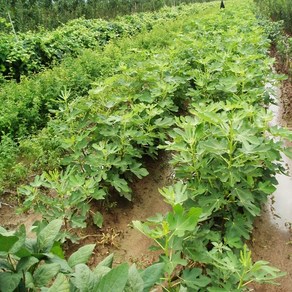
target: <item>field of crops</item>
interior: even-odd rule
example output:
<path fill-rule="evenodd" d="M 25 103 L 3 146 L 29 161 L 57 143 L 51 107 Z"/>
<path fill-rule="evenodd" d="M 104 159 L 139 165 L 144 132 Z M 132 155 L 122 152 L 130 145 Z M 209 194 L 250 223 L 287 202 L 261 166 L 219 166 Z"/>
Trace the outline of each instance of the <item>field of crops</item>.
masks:
<path fill-rule="evenodd" d="M 61 63 L 50 68 L 43 61 L 43 72 L 32 76 L 33 69 L 18 83 L 12 80 L 4 82 L 0 91 L 1 107 L 0 181 L 3 194 L 8 195 L 13 187 L 18 186 L 19 212 L 34 210 L 42 215 L 43 221 L 35 224 L 36 239 L 27 238 L 24 225 L 14 232 L 0 226 L 0 291 L 21 291 L 25 287 L 31 291 L 149 291 L 156 288 L 165 291 L 247 291 L 251 282 L 271 283 L 284 274 L 264 261 L 253 262 L 246 243 L 249 239 L 255 217 L 260 215 L 261 207 L 276 188 L 275 174 L 285 172 L 281 159 L 281 152 L 292 157 L 290 149 L 285 147 L 283 139 L 292 140 L 292 133 L 287 129 L 269 125 L 273 114 L 268 110 L 274 85 L 283 78 L 272 71 L 273 60 L 268 55 L 270 40 L 254 14 L 255 10 L 252 1 L 227 1 L 226 9 L 219 9 L 220 2 L 181 6 L 151 15 L 125 18 L 123 23 L 134 23 L 121 25 L 122 32 L 113 31 L 113 38 L 99 32 L 90 45 L 78 45 L 77 53 L 66 57 Z M 149 220 L 128 222 L 136 229 L 153 241 L 154 249 L 160 253 L 158 261 L 142 269 L 128 263 L 114 264 L 112 254 L 94 267 L 86 264 L 97 245 L 93 242 L 83 246 L 69 257 L 64 256 L 62 245 L 69 241 L 76 242 L 81 230 L 94 223 L 97 233 L 103 224 L 104 213 L 115 195 L 131 202 L 133 198 L 132 184 L 148 175 L 145 160 L 157 158 L 166 151 L 171 158 L 167 162 L 172 171 L 172 182 L 159 191 L 171 210 L 167 213 L 155 214 Z M 82 21 L 69 24 L 60 31 L 49 33 L 57 47 L 77 44 L 76 38 L 63 33 L 77 27 L 76 37 L 83 35 L 84 25 L 96 31 L 105 25 L 91 21 Z M 136 32 L 140 20 L 143 27 Z M 66 40 L 66 45 L 58 40 Z M 27 34 L 29 40 L 34 36 Z"/>

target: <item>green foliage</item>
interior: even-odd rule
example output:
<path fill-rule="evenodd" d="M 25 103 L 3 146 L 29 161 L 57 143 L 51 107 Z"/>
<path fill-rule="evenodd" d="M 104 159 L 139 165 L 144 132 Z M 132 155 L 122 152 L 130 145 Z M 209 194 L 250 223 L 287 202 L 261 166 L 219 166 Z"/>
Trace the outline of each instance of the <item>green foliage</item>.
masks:
<path fill-rule="evenodd" d="M 211 225 L 205 221 L 205 215 L 201 209 L 182 205 L 172 205 L 173 211 L 164 216 L 158 213 L 155 217 L 150 218 L 144 223 L 137 221 L 133 221 L 134 227 L 150 238 L 154 240 L 158 249 L 163 252 L 160 258 L 160 262 L 164 264 L 164 281 L 162 285 L 166 289 L 173 289 L 179 287 L 172 291 L 180 291 L 184 289 L 190 289 L 206 291 L 247 291 L 247 285 L 254 282 L 275 284 L 274 280 L 286 274 L 279 271 L 279 269 L 268 266 L 269 263 L 264 261 L 252 262 L 251 253 L 245 244 L 240 251 L 232 249 L 220 241 L 220 232 L 214 232 L 210 227 Z M 176 187 L 177 194 L 173 194 L 169 197 L 178 197 L 180 185 Z M 214 214 L 214 218 L 221 218 Z"/>
<path fill-rule="evenodd" d="M 33 289 L 37 289 L 49 284 L 60 270 L 61 266 L 57 263 L 54 263 L 54 259 L 59 258 L 53 252 L 53 248 L 58 246 L 55 242 L 62 224 L 61 220 L 56 219 L 52 221 L 42 229 L 37 229 L 36 232 L 37 238 L 34 239 L 26 237 L 26 231 L 24 225 L 20 226 L 18 230 L 14 232 L 8 231 L 1 227 L 0 232 L 0 260 L 1 258 L 0 287 L 0 291 L 14 291 L 17 289 L 22 289 L 25 287 Z"/>
<path fill-rule="evenodd" d="M 1 37 L 0 54 L 0 72 L 6 79 L 13 79 L 19 82 L 23 76 L 31 75 L 41 71 L 46 67 L 59 63 L 62 60 L 67 56 L 71 56 L 75 57 L 86 48 L 94 49 L 103 46 L 113 39 L 119 38 L 123 36 L 132 36 L 142 31 L 148 31 L 152 29 L 154 25 L 175 18 L 179 15 L 194 12 L 188 8 L 173 9 L 169 8 L 160 12 L 140 14 L 121 18 L 114 21 L 107 21 L 99 19 L 86 20 L 84 19 L 76 19 L 51 32 L 44 31 L 36 33 L 32 32 L 13 34 L 8 34 L 0 33 Z"/>
<path fill-rule="evenodd" d="M 288 0 L 255 0 L 261 11 L 263 13 L 272 18 L 272 20 L 277 21 L 281 20 L 284 22 L 284 26 L 287 32 L 292 32 L 292 13 L 291 2 Z"/>
<path fill-rule="evenodd" d="M 5 18 L 0 17 L 0 31 L 6 33 L 8 33 L 11 28 L 11 24 L 6 21 Z"/>
<path fill-rule="evenodd" d="M 17 231 L 8 231 L 0 226 L 0 290 L 10 292 L 21 290 L 22 291 L 78 291 L 126 291 L 131 292 L 144 291 L 158 282 L 162 273 L 163 264 L 155 264 L 147 268 L 143 271 L 138 271 L 134 263 L 130 268 L 126 263 L 120 265 L 112 269 L 113 255 L 110 255 L 101 262 L 92 270 L 86 264 L 95 248 L 95 244 L 86 245 L 80 248 L 70 256 L 67 261 L 64 257 L 61 246 L 57 239 L 60 235 L 60 231 L 62 224 L 62 220 L 56 219 L 47 224 L 43 222 L 39 223 L 35 228 L 36 238 L 30 238 L 26 236 L 26 231 L 24 225 L 20 226 Z"/>
<path fill-rule="evenodd" d="M 269 101 L 267 89 L 261 84 L 275 75 L 269 75 L 271 61 L 265 57 L 268 41 L 263 37 L 259 28 L 253 25 L 255 19 L 242 21 L 242 26 L 223 31 L 217 28 L 220 22 L 225 28 L 226 22 L 234 23 L 236 18 L 231 13 L 226 16 L 219 14 L 211 20 L 207 16 L 199 20 L 187 22 L 185 18 L 182 28 L 184 35 L 178 34 L 169 48 L 155 50 L 144 59 L 144 50 L 139 53 L 143 56 L 127 62 L 113 75 L 99 82 L 97 87 L 91 90 L 85 101 L 83 97 L 72 99 L 70 91 L 64 91 L 59 102 L 59 111 L 55 111 L 57 118 L 48 124 L 53 136 L 57 138 L 64 154 L 61 162 L 68 170 L 54 175 L 44 174 L 40 183 L 38 176 L 32 186 L 19 190 L 25 197 L 24 207 L 40 206 L 39 210 L 47 216 L 57 218 L 64 214 L 65 221 L 77 226 L 73 215 L 79 216 L 79 227 L 83 226 L 86 219 L 89 215 L 89 201 L 103 199 L 114 190 L 131 201 L 131 190 L 128 185 L 133 176 L 140 178 L 148 174 L 139 161 L 144 154 L 156 157 L 158 145 L 167 139 L 166 132 L 172 137 L 174 146 L 169 145 L 168 149 L 177 152 L 173 159 L 177 177 L 185 180 L 190 180 L 190 189 L 196 189 L 189 199 L 203 208 L 206 218 L 214 213 L 225 218 L 225 214 L 230 212 L 229 219 L 222 223 L 226 230 L 226 241 L 232 246 L 241 246 L 241 237 L 248 238 L 248 233 L 234 228 L 233 221 L 239 208 L 244 212 L 238 219 L 245 223 L 245 230 L 251 230 L 251 218 L 259 214 L 259 205 L 273 189 L 275 173 L 281 171 L 281 167 L 271 161 L 280 160 L 279 145 L 271 140 L 262 137 L 262 133 L 268 130 L 267 122 L 269 118 L 264 111 L 247 104 L 261 102 L 265 103 Z M 190 116 L 176 120 L 179 127 L 173 133 L 169 131 L 173 124 L 173 118 L 180 110 L 184 110 L 188 102 Z M 78 191 L 70 186 L 70 176 L 79 178 L 82 182 Z M 222 59 L 222 52 L 227 47 L 230 53 L 228 57 Z M 100 215 L 93 220 L 100 226 Z M 59 198 L 60 204 L 53 205 L 55 198 Z M 236 232 L 238 241 L 234 241 L 233 237 Z M 250 130 L 250 123 L 254 123 L 254 127 Z M 52 199 L 46 193 L 53 193 Z M 223 102 L 216 103 L 219 97 Z M 245 43 L 241 42 L 244 34 Z M 258 178 L 265 178 L 265 183 Z M 90 187 L 84 189 L 84 184 Z M 48 189 L 45 193 L 43 187 Z"/>
<path fill-rule="evenodd" d="M 133 221 L 134 227 L 148 237 L 154 240 L 155 242 L 163 252 L 162 260 L 165 265 L 164 270 L 168 276 L 166 279 L 170 284 L 173 271 L 178 265 L 187 266 L 187 261 L 181 256 L 181 252 L 183 249 L 184 239 L 191 236 L 194 237 L 197 231 L 197 226 L 199 217 L 201 214 L 201 209 L 192 207 L 187 211 L 180 205 L 178 204 L 173 206 L 173 210 L 164 216 L 159 214 L 155 217 L 149 218 L 147 222 L 142 224 L 140 221 Z"/>
<path fill-rule="evenodd" d="M 15 0 L 7 0 L 0 4 L 0 17 L 3 17 L 3 23 L 5 23 L 5 18 L 9 21 L 8 12 L 13 20 L 14 26 L 17 31 L 38 30 L 45 28 L 50 30 L 59 26 L 73 19 L 84 17 L 87 19 L 101 18 L 108 19 L 121 15 L 130 14 L 147 11 L 155 11 L 165 6 L 174 6 L 185 3 L 207 2 L 211 0 L 179 0 L 175 1 L 169 0 L 138 1 L 128 0 L 129 1 L 113 0 L 108 1 L 62 0 L 55 1 L 47 0 L 35 0 L 31 1 Z M 6 27 L 0 26 L 0 31 Z"/>
<path fill-rule="evenodd" d="M 3 170 L 0 174 L 1 188 L 9 189 L 9 185 L 23 179 L 33 172 L 37 172 L 41 169 L 52 170 L 60 165 L 60 157 L 62 153 L 58 136 L 49 128 L 45 128 L 36 135 L 23 139 L 27 134 L 32 133 L 45 126 L 51 115 L 57 115 L 65 110 L 65 104 L 69 103 L 78 96 L 82 98 L 87 95 L 92 82 L 104 78 L 122 70 L 126 64 L 135 64 L 135 62 L 144 61 L 149 57 L 150 51 L 155 51 L 160 48 L 164 48 L 172 42 L 172 33 L 179 29 L 175 24 L 169 23 L 169 33 L 162 39 L 160 34 L 166 32 L 164 27 L 158 26 L 149 33 L 144 33 L 134 39 L 126 38 L 113 42 L 104 47 L 103 52 L 86 50 L 76 59 L 69 58 L 60 66 L 42 73 L 31 79 L 23 80 L 20 84 L 8 83 L 1 88 L 0 99 L 3 106 L 0 109 L 1 114 L 0 125 L 0 131 L 9 133 L 15 138 L 23 137 L 18 141 L 18 146 L 13 140 L 7 145 L 4 136 L 1 144 L 5 143 L 5 152 L 3 147 L 1 159 L 3 166 Z M 7 151 L 13 151 L 13 158 L 7 155 Z M 65 103 L 64 97 L 69 94 L 69 97 Z"/>
<path fill-rule="evenodd" d="M 259 22 L 259 23 L 263 28 L 271 41 L 272 45 L 277 49 L 278 63 L 279 62 L 281 66 L 281 71 L 291 76 L 291 72 L 292 46 L 292 39 L 289 35 L 284 32 L 284 20 L 272 21 L 258 12 L 261 16 Z"/>
<path fill-rule="evenodd" d="M 193 190 L 189 197 L 198 205 L 203 206 L 204 213 L 213 215 L 219 212 L 221 217 L 225 217 L 225 212 L 232 214 L 233 204 L 252 216 L 258 216 L 260 211 L 259 204 L 264 201 L 267 194 L 271 194 L 275 189 L 273 185 L 275 181 L 274 177 L 277 172 L 284 171 L 280 164 L 272 161 L 277 161 L 281 159 L 280 153 L 281 144 L 263 136 L 262 133 L 269 131 L 269 124 L 270 114 L 266 114 L 265 110 L 245 103 L 215 103 L 208 106 L 201 104 L 193 104 L 194 109 L 190 108 L 190 112 L 194 117 L 188 116 L 177 120 L 177 127 L 171 135 L 172 141 L 165 147 L 171 151 L 175 151 L 171 161 L 177 178 L 189 183 L 189 188 Z"/>
<path fill-rule="evenodd" d="M 292 37 L 282 34 L 277 40 L 276 43 L 277 50 L 282 60 L 282 69 L 285 74 L 288 74 L 290 78 L 292 75 L 292 61 L 291 63 L 292 57 Z"/>
<path fill-rule="evenodd" d="M 40 176 L 36 176 L 35 180 L 30 185 L 19 188 L 19 194 L 26 198 L 21 208 L 21 212 L 32 208 L 42 214 L 47 221 L 57 218 L 62 218 L 65 227 L 65 231 L 62 235 L 62 238 L 69 237 L 72 241 L 77 240 L 69 234 L 72 228 L 79 228 L 86 227 L 86 220 L 89 216 L 90 206 L 90 202 L 92 199 L 99 200 L 103 200 L 106 194 L 103 189 L 98 189 L 93 178 L 86 179 L 84 175 L 77 173 L 74 168 L 69 168 L 64 172 L 52 171 L 48 173 L 44 173 Z M 43 191 L 45 187 L 50 193 Z M 96 220 L 96 224 L 100 221 Z"/>
<path fill-rule="evenodd" d="M 291 139 L 291 131 L 270 127 L 268 123 L 272 116 L 261 106 L 269 101 L 266 90 L 261 84 L 270 64 L 266 63 L 261 74 L 248 67 L 249 74 L 245 74 L 245 69 L 235 62 L 229 63 L 236 47 L 228 37 L 229 43 L 223 48 L 229 47 L 232 54 L 222 62 L 222 54 L 218 54 L 208 42 L 213 54 L 202 51 L 200 56 L 193 56 L 194 68 L 188 72 L 193 84 L 192 88 L 188 88 L 187 93 L 192 99 L 186 114 L 176 119 L 176 127 L 169 133 L 170 139 L 166 146 L 160 146 L 172 152 L 171 163 L 174 169 L 175 185 L 162 189 L 161 193 L 173 208 L 174 216 L 158 214 L 144 223 L 133 221 L 134 227 L 156 242 L 156 249 L 163 251 L 159 261 L 165 264 L 165 290 L 181 286 L 174 290 L 192 289 L 206 291 L 246 291 L 248 284 L 254 281 L 273 283 L 274 279 L 285 274 L 276 269 L 268 266 L 263 260 L 252 264 L 251 255 L 244 243 L 249 237 L 254 217 L 259 215 L 261 205 L 269 194 L 274 193 L 276 181 L 274 175 L 285 170 L 279 162 L 284 146 L 278 139 L 273 140 L 271 136 L 279 136 Z M 237 50 L 236 59 L 242 58 L 241 62 L 249 62 L 245 44 L 241 43 L 242 47 Z M 187 223 L 195 206 L 201 209 L 202 214 L 196 219 L 189 220 L 194 224 L 189 230 Z M 175 224 L 177 232 L 172 233 L 170 228 L 174 218 L 183 224 Z M 226 38 L 234 32 L 228 30 L 224 32 Z M 257 35 L 253 35 L 249 40 L 251 46 Z M 210 41 L 219 40 L 214 32 Z M 204 42 L 207 43 L 208 37 L 204 37 Z M 252 90 L 253 96 L 246 93 Z M 181 49 L 183 56 L 185 50 Z M 246 32 L 245 27 L 240 27 Z"/>
<path fill-rule="evenodd" d="M 167 37 L 161 39 L 161 33 L 165 31 L 163 21 L 168 19 L 172 19 L 181 14 L 181 18 L 187 14 L 195 13 L 196 8 L 185 8 L 182 13 L 180 10 L 169 11 L 147 18 L 142 21 L 152 26 L 154 22 L 161 25 L 150 34 L 145 33 L 133 40 L 129 38 L 130 32 L 125 33 L 125 38 L 120 41 L 114 40 L 101 51 L 100 47 L 94 46 L 94 50 L 84 50 L 82 46 L 82 54 L 77 59 L 73 58 L 68 58 L 59 66 L 44 72 L 29 79 L 23 78 L 21 83 L 17 84 L 10 82 L 2 86 L 0 94 L 1 107 L 0 132 L 8 134 L 18 138 L 37 131 L 45 126 L 49 118 L 50 111 L 58 110 L 58 102 L 61 98 L 62 94 L 65 90 L 70 91 L 71 100 L 77 96 L 85 96 L 91 87 L 92 82 L 99 78 L 104 78 L 121 69 L 120 66 L 124 63 L 134 62 L 138 59 L 146 59 L 148 55 L 145 50 L 144 54 L 137 54 L 136 50 L 160 47 L 168 45 L 171 41 L 171 30 L 169 30 Z M 135 19 L 135 23 L 140 23 L 140 16 L 132 16 L 126 21 L 131 22 L 131 18 Z M 61 36 L 68 37 L 64 32 L 58 32 L 59 35 L 58 40 Z M 77 26 L 82 26 L 82 21 L 75 21 Z M 76 40 L 71 40 L 72 44 L 77 45 Z M 169 21 L 169 24 L 170 28 L 175 26 Z M 22 50 L 14 49 L 20 54 Z M 28 54 L 33 54 L 30 48 Z M 67 48 L 67 44 L 63 45 Z"/>
<path fill-rule="evenodd" d="M 2 191 L 4 186 L 5 177 L 7 177 L 11 169 L 11 165 L 16 164 L 15 161 L 18 154 L 18 149 L 16 144 L 11 138 L 7 136 L 3 136 L 1 141 L 0 144 L 0 175 L 0 182 L 1 188 L 0 186 L 0 191 Z"/>
<path fill-rule="evenodd" d="M 159 42 L 156 34 L 153 42 L 160 44 L 151 50 L 151 35 L 141 35 L 137 46 L 133 46 L 128 56 L 119 57 L 127 51 L 113 45 L 109 49 L 112 55 L 119 53 L 117 69 L 111 69 L 93 85 L 87 96 L 73 96 L 69 88 L 63 89 L 54 112 L 55 118 L 50 120 L 47 127 L 48 140 L 52 137 L 60 151 L 59 169 L 36 176 L 32 183 L 19 189 L 24 198 L 24 207 L 39 209 L 47 219 L 62 218 L 66 233 L 74 227 L 83 227 L 90 213 L 89 203 L 93 200 L 102 200 L 115 191 L 131 201 L 131 190 L 129 184 L 135 177 L 141 178 L 147 174 L 141 159 L 147 155 L 155 158 L 159 147 L 171 151 L 174 174 L 174 185 L 162 188 L 161 193 L 173 209 L 166 214 L 158 214 L 144 222 L 134 221 L 134 227 L 155 241 L 155 248 L 161 251 L 159 262 L 143 271 L 138 271 L 135 266 L 129 267 L 126 263 L 111 269 L 112 257 L 107 258 L 93 270 L 84 265 L 93 247 L 86 247 L 70 257 L 68 262 L 54 260 L 49 264 L 59 263 L 68 274 L 55 276 L 52 288 L 73 285 L 75 290 L 110 291 L 147 291 L 156 283 L 166 289 L 176 291 L 245 291 L 252 281 L 269 282 L 284 274 L 262 261 L 252 263 L 250 253 L 245 245 L 251 231 L 253 219 L 259 214 L 261 205 L 274 190 L 276 182 L 275 174 L 285 171 L 280 162 L 282 149 L 286 151 L 280 139 L 291 139 L 291 132 L 285 129 L 269 126 L 271 115 L 266 109 L 271 99 L 271 89 L 266 84 L 274 84 L 281 78 L 271 72 L 272 60 L 267 57 L 269 42 L 248 4 L 235 1 L 224 11 L 215 10 L 215 4 L 202 6 L 198 11 L 200 17 L 187 16 L 173 23 L 174 31 L 164 27 L 165 41 Z M 96 225 L 102 224 L 101 213 L 92 218 Z M 41 232 L 39 243 L 43 246 L 47 244 Z M 115 43 L 123 47 L 125 40 Z M 65 237 L 59 233 L 58 238 Z"/>

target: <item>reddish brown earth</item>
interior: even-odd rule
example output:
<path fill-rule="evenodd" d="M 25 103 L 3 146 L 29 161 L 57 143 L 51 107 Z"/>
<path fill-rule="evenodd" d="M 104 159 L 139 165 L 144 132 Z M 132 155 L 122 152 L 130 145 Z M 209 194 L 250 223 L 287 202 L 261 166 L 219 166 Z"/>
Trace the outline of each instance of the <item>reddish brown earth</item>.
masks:
<path fill-rule="evenodd" d="M 286 231 L 282 230 L 273 224 L 270 210 L 263 210 L 261 217 L 257 218 L 254 225 L 254 229 L 251 242 L 249 245 L 252 251 L 253 259 L 254 261 L 261 260 L 269 261 L 271 265 L 278 268 L 282 271 L 285 271 L 288 275 L 276 281 L 280 284 L 279 286 L 267 285 L 251 285 L 252 291 L 265 292 L 288 292 L 292 291 L 292 256 L 291 233 L 288 227 Z"/>

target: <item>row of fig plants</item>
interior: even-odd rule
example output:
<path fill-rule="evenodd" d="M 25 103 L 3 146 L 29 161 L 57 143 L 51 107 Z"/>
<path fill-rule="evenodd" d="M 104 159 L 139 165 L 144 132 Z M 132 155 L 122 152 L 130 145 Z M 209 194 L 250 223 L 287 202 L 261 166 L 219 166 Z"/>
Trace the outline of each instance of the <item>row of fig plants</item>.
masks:
<path fill-rule="evenodd" d="M 172 206 L 173 211 L 165 215 L 159 213 L 144 223 L 135 220 L 134 226 L 148 237 L 153 239 L 164 254 L 160 261 L 165 263 L 165 270 L 167 283 L 165 288 L 169 289 L 180 284 L 190 289 L 206 289 L 206 291 L 244 291 L 249 283 L 254 281 L 263 282 L 271 282 L 280 275 L 285 275 L 275 268 L 267 267 L 268 262 L 261 261 L 253 264 L 250 253 L 245 245 L 245 241 L 250 239 L 250 235 L 254 218 L 260 215 L 260 208 L 270 194 L 274 193 L 276 182 L 274 174 L 285 171 L 279 162 L 283 145 L 271 139 L 271 135 L 281 136 L 292 139 L 292 134 L 285 130 L 269 127 L 268 122 L 271 117 L 264 108 L 244 102 L 238 103 L 226 103 L 221 102 L 208 105 L 195 103 L 190 106 L 189 115 L 176 119 L 176 126 L 171 134 L 171 139 L 164 148 L 173 153 L 170 162 L 173 167 L 175 176 L 174 185 L 162 189 L 161 193 L 164 197 L 166 202 Z"/>
<path fill-rule="evenodd" d="M 130 201 L 132 193 L 128 183 L 135 177 L 147 176 L 147 170 L 143 167 L 142 158 L 146 155 L 156 158 L 159 147 L 173 152 L 171 163 L 174 169 L 175 180 L 173 185 L 162 189 L 161 193 L 173 209 L 168 214 L 158 214 L 144 223 L 136 221 L 132 225 L 156 242 L 155 248 L 162 252 L 158 263 L 141 272 L 124 264 L 112 270 L 102 268 L 102 275 L 88 269 L 82 264 L 71 279 L 70 270 L 63 276 L 57 276 L 53 285 L 59 285 L 81 279 L 84 286 L 97 288 L 109 282 L 121 284 L 113 291 L 149 291 L 152 286 L 158 285 L 167 291 L 244 291 L 252 281 L 271 282 L 283 273 L 262 261 L 254 263 L 244 241 L 249 238 L 253 218 L 259 214 L 261 204 L 274 189 L 276 173 L 283 170 L 278 161 L 283 144 L 273 139 L 269 135 L 287 137 L 291 134 L 284 129 L 268 127 L 269 116 L 264 108 L 269 104 L 269 95 L 265 83 L 277 77 L 271 73 L 271 60 L 267 58 L 268 41 L 251 11 L 249 3 L 233 2 L 226 11 L 220 11 L 213 6 L 203 10 L 198 18 L 188 17 L 176 22 L 181 31 L 172 35 L 174 41 L 168 48 L 153 50 L 146 60 L 123 63 L 118 73 L 99 82 L 86 99 L 82 97 L 71 100 L 66 92 L 55 119 L 48 124 L 49 139 L 54 139 L 63 153 L 62 168 L 37 176 L 32 184 L 18 189 L 22 196 L 24 209 L 32 208 L 40 212 L 47 221 L 61 217 L 64 228 L 57 240 L 73 239 L 74 227 L 84 227 L 90 215 L 97 226 L 102 225 L 102 215 L 90 210 L 91 202 L 107 199 L 115 190 Z M 126 288 L 128 282 L 138 286 Z M 141 50 L 136 50 L 136 54 L 146 54 Z"/>
<path fill-rule="evenodd" d="M 89 48 L 102 47 L 111 40 L 126 35 L 132 36 L 144 30 L 151 30 L 154 25 L 171 19 L 175 19 L 179 14 L 190 13 L 194 13 L 195 10 L 191 11 L 189 7 L 185 8 L 183 5 L 178 8 L 165 8 L 158 12 L 150 13 L 141 13 L 128 16 L 120 17 L 112 21 L 108 21 L 100 19 L 93 19 L 89 20 L 83 19 L 79 19 L 73 20 L 53 31 L 30 32 L 22 33 L 13 33 L 13 31 L 9 34 L 1 33 L 0 60 L 0 82 L 6 79 L 13 79 L 20 82 L 21 77 L 36 73 L 53 64 L 59 62 L 66 56 L 70 55 L 75 56 L 79 54 L 82 49 Z"/>
<path fill-rule="evenodd" d="M 184 52 L 190 52 L 190 43 L 182 50 L 182 38 L 178 37 L 169 48 L 157 49 L 152 52 L 148 50 L 140 51 L 139 55 L 143 56 L 147 53 L 148 59 L 141 58 L 135 62 L 131 60 L 124 64 L 116 74 L 100 82 L 98 87 L 90 91 L 90 95 L 86 99 L 82 97 L 71 100 L 69 91 L 64 92 L 57 117 L 49 123 L 50 135 L 46 140 L 54 140 L 63 154 L 61 161 L 63 169 L 46 172 L 39 176 L 28 186 L 20 188 L 19 192 L 24 195 L 23 210 L 33 208 L 42 213 L 45 219 L 49 220 L 63 216 L 66 228 L 65 237 L 73 239 L 70 233 L 70 229 L 78 227 L 85 227 L 87 218 L 92 216 L 94 223 L 99 227 L 102 223 L 102 214 L 90 212 L 90 202 L 103 200 L 115 190 L 131 201 L 131 190 L 128 184 L 134 177 L 140 178 L 148 174 L 141 164 L 141 158 L 145 155 L 155 157 L 157 153 L 157 145 L 161 144 L 166 139 L 168 131 L 173 124 L 173 118 L 185 105 L 181 97 L 186 95 L 187 91 L 192 85 L 188 72 L 193 71 L 192 66 L 188 63 Z M 180 28 L 185 19 L 175 24 Z"/>
<path fill-rule="evenodd" d="M 14 184 L 28 176 L 39 169 L 52 169 L 58 166 L 59 156 L 58 143 L 50 134 L 50 128 L 45 128 L 42 132 L 38 132 L 44 128 L 49 120 L 56 115 L 60 107 L 64 106 L 64 97 L 69 94 L 66 104 L 77 98 L 86 98 L 89 89 L 95 86 L 93 82 L 97 83 L 108 77 L 123 71 L 125 66 L 146 60 L 152 54 L 170 45 L 172 41 L 172 34 L 179 30 L 174 21 L 169 20 L 162 25 L 157 25 L 149 32 L 144 32 L 132 38 L 126 37 L 111 41 L 102 49 L 86 50 L 77 58 L 68 58 L 62 64 L 28 79 L 24 79 L 21 83 L 10 82 L 2 86 L 0 93 L 1 107 L 0 129 L 1 135 L 0 150 L 0 191 L 10 192 Z M 164 28 L 167 23 L 167 29 Z"/>
<path fill-rule="evenodd" d="M 274 268 L 268 266 L 268 262 L 260 261 L 253 264 L 250 252 L 245 243 L 250 237 L 254 218 L 260 214 L 260 210 L 267 197 L 275 191 L 276 180 L 275 174 L 286 171 L 280 162 L 282 150 L 291 157 L 290 149 L 286 149 L 283 141 L 272 137 L 292 140 L 292 132 L 268 125 L 272 118 L 266 108 L 269 102 L 264 79 L 268 72 L 268 67 L 259 73 L 257 66 L 260 59 L 270 62 L 258 49 L 255 41 L 264 40 L 261 30 L 257 26 L 253 32 L 254 39 L 249 39 L 246 25 L 239 25 L 247 38 L 234 50 L 235 43 L 225 37 L 231 32 L 212 30 L 213 38 L 205 38 L 214 54 L 201 58 L 204 68 L 201 72 L 195 71 L 198 77 L 196 81 L 203 79 L 190 93 L 193 98 L 188 108 L 188 112 L 185 116 L 176 118 L 174 129 L 170 133 L 170 139 L 162 148 L 173 153 L 170 162 L 174 171 L 174 184 L 159 191 L 173 210 L 166 214 L 157 214 L 145 222 L 133 221 L 134 227 L 153 240 L 156 248 L 162 252 L 160 262 L 164 263 L 164 287 L 166 291 L 246 291 L 251 282 L 264 282 L 273 283 L 276 278 L 285 274 Z M 215 34 L 220 40 L 217 49 L 212 46 Z M 233 48 L 229 55 L 222 59 L 223 51 L 227 48 Z M 250 61 L 257 59 L 256 64 L 247 66 Z M 225 39 L 229 44 L 222 41 L 222 33 Z M 224 87 L 219 83 L 225 82 Z M 242 35 L 236 34 L 241 39 Z"/>
<path fill-rule="evenodd" d="M 56 106 L 52 101 L 57 99 L 64 87 L 73 91 L 75 95 L 85 94 L 88 90 L 91 84 L 97 77 L 106 75 L 110 69 L 114 69 L 121 60 L 121 54 L 126 56 L 126 52 L 119 51 L 119 46 L 115 48 L 116 51 L 108 52 L 110 51 L 105 44 L 114 43 L 121 38 L 132 38 L 134 33 L 128 30 L 135 30 L 135 36 L 139 33 L 150 31 L 155 27 L 165 25 L 177 18 L 186 15 L 195 14 L 197 9 L 195 6 L 183 6 L 179 8 L 167 8 L 158 13 L 135 15 L 122 18 L 118 23 L 126 23 L 128 28 L 123 32 L 117 32 L 115 37 L 108 37 L 108 41 L 103 44 L 103 46 L 98 45 L 98 36 L 94 35 L 94 30 L 98 29 L 108 31 L 98 26 L 98 20 L 81 20 L 77 20 L 71 25 L 69 24 L 58 31 L 50 32 L 43 36 L 33 36 L 37 39 L 43 39 L 48 42 L 48 49 L 54 50 L 54 46 L 59 47 L 64 47 L 64 50 L 70 50 L 71 45 L 76 50 L 76 54 L 68 54 L 57 52 L 56 53 L 50 52 L 51 56 L 60 55 L 59 61 L 63 60 L 65 56 L 81 56 L 80 58 L 67 60 L 63 66 L 47 70 L 41 75 L 32 75 L 29 79 L 23 78 L 21 84 L 12 84 L 15 82 L 10 82 L 1 86 L 0 99 L 2 104 L 1 111 L 0 127 L 1 135 L 6 134 L 16 137 L 30 133 L 44 126 L 48 117 L 48 111 Z M 4 53 L 0 53 L 0 60 L 2 59 L 4 63 L 21 63 L 20 58 L 23 62 L 27 59 L 27 66 L 32 66 L 38 62 L 37 52 L 26 43 L 30 42 L 24 38 L 23 42 L 27 45 L 17 43 L 11 35 L 11 43 L 9 47 L 2 50 L 16 56 L 13 60 L 7 61 Z M 82 40 L 88 35 L 97 43 L 80 45 L 75 38 L 79 38 Z M 41 68 L 48 69 L 52 67 L 48 63 L 44 63 Z M 25 47 L 27 51 L 23 52 L 17 45 Z M 113 25 L 107 24 L 112 31 L 117 25 Z M 96 61 L 89 63 L 90 58 L 94 58 Z M 50 64 L 56 65 L 56 61 L 51 61 Z M 47 47 L 44 45 L 37 45 L 37 47 Z M 1 45 L 5 47 L 4 39 Z M 167 43 L 167 39 L 160 41 Z M 25 56 L 21 56 L 22 52 Z M 118 53 L 118 57 L 114 56 Z M 54 45 L 49 42 L 54 42 Z M 91 50 L 84 50 L 87 48 Z"/>

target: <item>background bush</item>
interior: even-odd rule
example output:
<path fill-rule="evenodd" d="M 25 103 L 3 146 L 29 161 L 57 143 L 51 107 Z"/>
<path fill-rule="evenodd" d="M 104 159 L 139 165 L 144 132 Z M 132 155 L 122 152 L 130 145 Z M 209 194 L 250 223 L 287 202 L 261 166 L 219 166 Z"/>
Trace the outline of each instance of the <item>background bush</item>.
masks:
<path fill-rule="evenodd" d="M 286 30 L 288 33 L 292 33 L 292 5 L 291 0 L 255 0 L 255 1 L 259 6 L 261 11 L 272 18 L 275 21 L 279 20 L 283 20 L 284 22 L 284 26 Z"/>
<path fill-rule="evenodd" d="M 73 19 L 81 17 L 85 17 L 86 19 L 101 18 L 107 19 L 122 15 L 148 11 L 155 11 L 166 5 L 169 6 L 177 5 L 183 3 L 209 2 L 211 0 L 153 0 L 149 1 L 143 0 L 129 0 L 125 1 L 121 0 L 86 0 L 60 0 L 56 1 L 48 0 L 7 0 L 0 2 L 0 16 L 9 23 L 10 21 L 9 16 L 10 16 L 14 24 L 16 31 L 38 30 L 42 27 L 49 29 L 53 29 Z M 0 31 L 5 28 L 3 28 L 0 23 Z"/>

